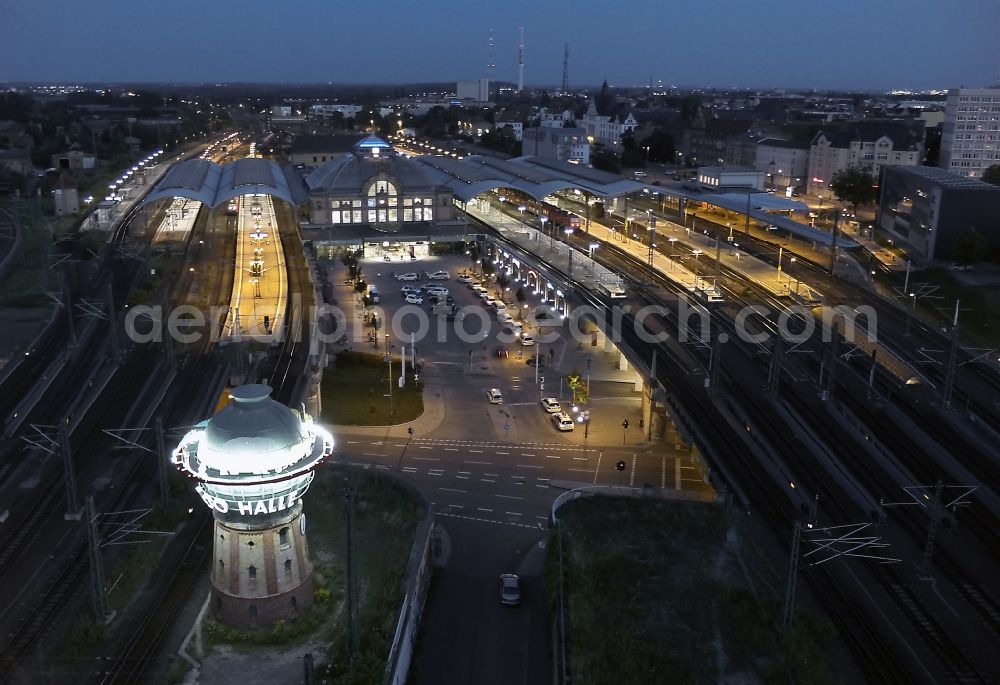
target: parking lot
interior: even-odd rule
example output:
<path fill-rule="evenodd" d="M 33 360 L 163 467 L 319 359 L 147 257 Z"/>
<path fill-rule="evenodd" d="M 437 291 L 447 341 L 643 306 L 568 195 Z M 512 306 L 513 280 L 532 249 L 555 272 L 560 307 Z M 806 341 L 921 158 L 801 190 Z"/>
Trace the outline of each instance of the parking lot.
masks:
<path fill-rule="evenodd" d="M 387 263 L 377 258 L 360 262 L 364 280 L 379 291 L 379 303 L 354 312 L 360 320 L 373 315 L 381 321 L 377 334 L 371 338 L 371 327 L 356 326 L 351 348 L 400 354 L 404 345 L 409 360 L 411 340 L 415 346 L 424 384 L 442 394 L 448 417 L 436 434 L 504 442 L 559 442 L 582 445 L 621 440 L 621 422 L 628 418 L 637 428 L 640 410 L 639 394 L 632 391 L 633 373 L 617 369 L 618 351 L 582 345 L 568 334 L 568 326 L 553 315 L 538 322 L 532 316 L 541 299 L 525 287 L 526 299 L 519 308 L 516 296 L 519 284 L 510 282 L 501 299 L 512 322 L 503 325 L 486 297 L 497 298 L 501 293 L 495 280 L 479 278 L 474 282 L 486 289 L 483 297 L 458 278 L 472 269 L 465 255 L 425 257 L 413 262 Z M 591 398 L 590 426 L 584 426 L 572 409 L 572 394 L 564 378 L 576 370 L 583 377 L 592 376 L 596 388 Z M 575 420 L 573 430 L 559 429 L 551 413 L 542 408 L 540 399 L 553 396 L 562 402 L 561 410 Z M 355 296 L 342 286 L 337 298 L 342 307 Z M 503 404 L 492 404 L 487 397 L 490 389 L 499 389 Z M 430 279 L 431 273 L 447 270 L 449 279 Z M 436 298 L 428 293 L 435 286 L 448 290 Z M 417 278 L 401 281 L 398 276 L 413 272 Z M 414 295 L 408 304 L 404 287 Z"/>

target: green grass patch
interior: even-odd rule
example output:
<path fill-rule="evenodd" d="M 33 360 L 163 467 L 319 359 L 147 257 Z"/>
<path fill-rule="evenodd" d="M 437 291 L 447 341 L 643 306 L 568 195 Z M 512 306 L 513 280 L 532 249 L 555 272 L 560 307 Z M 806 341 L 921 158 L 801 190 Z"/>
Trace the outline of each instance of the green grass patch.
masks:
<path fill-rule="evenodd" d="M 49 268 L 49 250 L 51 246 L 51 235 L 48 229 L 30 215 L 22 217 L 22 230 L 23 250 L 21 258 L 16 261 L 13 269 L 7 277 L 0 281 L 0 306 L 9 307 L 33 307 L 51 304 L 51 300 L 44 294 L 50 290 L 59 290 L 59 272 Z"/>
<path fill-rule="evenodd" d="M 961 333 L 984 347 L 1000 347 L 1000 285 L 972 285 L 964 283 L 947 269 L 933 268 L 910 273 L 911 290 L 913 283 L 927 283 L 939 287 L 916 305 L 927 319 L 949 326 L 953 317 L 955 299 L 960 300 L 959 328 Z"/>
<path fill-rule="evenodd" d="M 392 358 L 392 392 L 389 398 L 389 369 L 383 355 L 357 352 L 342 352 L 337 354 L 335 367 L 324 372 L 321 391 L 322 395 L 322 421 L 338 425 L 391 425 L 411 421 L 423 414 L 422 383 L 414 382 L 412 374 L 408 373 L 406 387 L 398 388 L 398 380 L 401 374 L 401 363 L 399 358 Z"/>
<path fill-rule="evenodd" d="M 572 502 L 560 509 L 570 673 L 574 683 L 587 684 L 646 682 L 717 683 L 746 676 L 749 682 L 835 683 L 826 666 L 821 647 L 833 637 L 830 623 L 796 616 L 796 629 L 788 633 L 780 632 L 781 602 L 769 588 L 784 588 L 779 576 L 749 540 L 741 540 L 739 527 L 727 542 L 727 534 L 735 523 L 723 508 L 706 504 L 594 496 Z M 559 617 L 559 538 L 554 536 L 546 559 L 546 586 L 554 616 Z M 742 569 L 755 576 L 763 574 L 776 582 L 751 584 Z"/>

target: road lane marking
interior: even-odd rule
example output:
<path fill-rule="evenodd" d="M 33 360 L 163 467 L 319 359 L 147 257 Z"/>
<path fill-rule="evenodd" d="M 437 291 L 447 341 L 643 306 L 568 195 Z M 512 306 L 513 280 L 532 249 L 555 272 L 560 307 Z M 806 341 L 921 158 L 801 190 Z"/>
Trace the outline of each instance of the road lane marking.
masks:
<path fill-rule="evenodd" d="M 509 452 L 505 452 L 497 451 L 496 454 L 499 455 L 509 455 Z"/>
<path fill-rule="evenodd" d="M 363 456 L 370 456 L 377 457 L 382 456 L 381 454 L 377 453 L 362 453 Z"/>
<path fill-rule="evenodd" d="M 545 467 L 538 465 L 530 465 L 518 464 L 515 466 L 522 468 L 524 468 L 543 469 Z"/>
<path fill-rule="evenodd" d="M 456 448 L 446 448 L 448 447 L 444 448 L 444 451 L 456 451 L 457 453 L 458 449 Z"/>
<path fill-rule="evenodd" d="M 499 475 L 494 473 L 485 473 L 482 475 L 486 476 L 493 477 L 499 477 Z"/>
<path fill-rule="evenodd" d="M 429 471 L 427 475 L 439 477 L 443 476 L 445 474 L 441 473 L 430 472 Z"/>
<path fill-rule="evenodd" d="M 675 490 L 680 490 L 682 486 L 681 465 L 681 460 L 675 458 Z"/>
<path fill-rule="evenodd" d="M 496 494 L 497 497 L 502 498 L 508 499 L 523 500 L 524 498 L 519 496 L 515 496 L 499 494 Z"/>
<path fill-rule="evenodd" d="M 361 441 L 345 441 L 345 444 L 357 444 Z"/>
<path fill-rule="evenodd" d="M 593 483 L 596 484 L 597 482 L 598 476 L 601 460 L 603 456 L 603 450 L 599 451 L 599 456 L 597 464 L 594 471 L 594 478 Z"/>
<path fill-rule="evenodd" d="M 479 450 L 471 449 L 468 451 L 471 453 L 483 453 L 483 450 Z"/>
<path fill-rule="evenodd" d="M 551 487 L 549 485 L 541 484 L 535 484 L 535 487 L 543 488 L 547 488 Z"/>
<path fill-rule="evenodd" d="M 425 446 L 418 446 L 418 448 L 428 450 L 432 449 L 430 448 L 432 447 Z"/>
<path fill-rule="evenodd" d="M 462 493 L 467 493 L 468 491 L 467 490 L 457 489 L 444 487 L 440 487 L 437 489 L 444 491 Z M 461 506 L 459 505 L 450 505 L 453 506 Z"/>
<path fill-rule="evenodd" d="M 555 455 L 545 455 L 544 454 L 545 458 L 554 459 L 559 459 L 562 457 Z"/>
<path fill-rule="evenodd" d="M 522 481 L 525 477 L 526 476 L 516 475 L 512 475 L 514 474 L 510 475 L 510 478 L 515 479 L 522 479 Z"/>
<path fill-rule="evenodd" d="M 479 511 L 487 512 L 491 512 L 494 510 L 487 508 L 477 507 L 478 512 Z"/>
<path fill-rule="evenodd" d="M 536 480 L 543 481 L 549 481 L 552 479 L 545 477 L 536 477 Z"/>
<path fill-rule="evenodd" d="M 633 455 L 631 472 L 630 473 L 630 478 L 629 485 L 634 486 L 637 459 L 637 455 Z"/>
<path fill-rule="evenodd" d="M 496 480 L 484 478 L 483 479 L 482 477 L 481 482 L 486 482 L 495 483 L 496 481 Z"/>
<path fill-rule="evenodd" d="M 491 465 L 491 462 L 479 461 L 473 461 L 467 460 L 463 462 L 467 464 L 487 465 Z"/>
<path fill-rule="evenodd" d="M 537 456 L 533 453 L 523 453 L 522 456 L 534 457 Z"/>
<path fill-rule="evenodd" d="M 579 472 L 589 473 L 592 471 L 589 469 L 583 469 L 569 468 L 567 469 L 568 471 Z"/>
<path fill-rule="evenodd" d="M 381 445 L 385 442 L 383 441 L 373 441 L 369 444 L 377 445 Z"/>
<path fill-rule="evenodd" d="M 438 461 L 441 459 L 437 458 L 433 458 L 417 457 L 413 457 L 414 460 L 433 461 Z"/>
<path fill-rule="evenodd" d="M 511 512 L 507 511 L 509 512 L 504 512 L 505 514 L 515 516 L 519 516 L 523 515 L 522 513 L 518 512 Z"/>
<path fill-rule="evenodd" d="M 459 474 L 471 475 L 470 474 L 472 473 L 469 471 L 462 471 L 460 470 L 456 472 Z"/>
<path fill-rule="evenodd" d="M 469 479 L 469 476 L 457 475 L 456 478 L 461 479 Z"/>

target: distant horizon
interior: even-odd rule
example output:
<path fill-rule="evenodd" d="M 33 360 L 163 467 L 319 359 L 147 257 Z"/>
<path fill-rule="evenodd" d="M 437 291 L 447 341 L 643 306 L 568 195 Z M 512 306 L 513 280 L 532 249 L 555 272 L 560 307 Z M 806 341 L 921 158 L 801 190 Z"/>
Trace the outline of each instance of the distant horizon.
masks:
<path fill-rule="evenodd" d="M 302 0 L 258 5 L 229 0 L 137 4 L 123 0 L 104 0 L 98 12 L 90 5 L 49 0 L 6 4 L 6 38 L 0 45 L 0 80 L 7 82 L 212 84 L 217 83 L 387 85 L 409 83 L 443 83 L 491 76 L 494 81 L 517 83 L 519 55 L 523 53 L 524 81 L 531 87 L 562 84 L 565 45 L 569 48 L 568 84 L 584 89 L 603 82 L 626 84 L 698 84 L 691 88 L 757 90 L 761 83 L 803 85 L 767 87 L 827 91 L 885 92 L 897 89 L 919 91 L 995 81 L 1000 74 L 999 3 L 995 0 L 957 0 L 947 5 L 936 0 L 847 0 L 790 7 L 784 0 L 719 0 L 712 7 L 634 0 L 626 12 L 607 16 L 606 7 L 592 0 L 579 0 L 571 7 L 528 0 L 508 0 L 499 18 L 490 2 L 473 0 L 460 7 L 438 0 L 415 4 L 389 0 L 376 9 L 364 4 Z"/>
<path fill-rule="evenodd" d="M 270 86 L 300 88 L 319 87 L 325 88 L 348 87 L 369 87 L 388 88 L 455 85 L 460 81 L 477 79 L 467 79 L 388 82 L 370 81 L 339 81 L 333 82 L 311 81 L 256 81 L 234 80 L 225 81 L 141 80 L 23 80 L 0 80 L 0 87 L 46 87 L 50 86 L 81 87 L 122 87 L 141 86 L 164 87 L 237 87 L 241 86 L 262 87 Z M 893 95 L 893 90 L 906 91 L 910 94 L 917 95 L 944 96 L 948 90 L 960 88 L 983 89 L 1000 88 L 1000 82 L 992 85 L 973 85 L 965 84 L 917 89 L 898 87 L 883 89 L 841 87 L 791 86 L 774 85 L 766 86 L 670 85 L 653 85 L 655 91 L 667 90 L 690 91 L 703 90 L 731 92 L 764 93 L 777 90 L 795 92 Z M 539 84 L 525 83 L 524 90 L 559 90 L 561 84 Z M 648 84 L 621 85 L 609 81 L 608 86 L 613 89 L 638 90 L 651 88 Z M 603 82 L 595 84 L 569 86 L 569 92 L 601 89 Z M 495 80 L 491 82 L 516 87 L 514 82 L 503 80 Z"/>

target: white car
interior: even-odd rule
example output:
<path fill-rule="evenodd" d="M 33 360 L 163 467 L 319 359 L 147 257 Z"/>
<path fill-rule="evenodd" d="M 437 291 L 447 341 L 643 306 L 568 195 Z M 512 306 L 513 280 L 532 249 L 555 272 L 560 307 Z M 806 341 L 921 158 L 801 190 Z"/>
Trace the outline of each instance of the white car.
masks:
<path fill-rule="evenodd" d="M 482 300 L 487 301 L 487 305 L 488 304 L 488 300 L 493 299 L 486 290 L 481 290 L 483 291 L 477 291 L 477 293 Z"/>
<path fill-rule="evenodd" d="M 420 288 L 415 286 L 402 286 L 401 291 L 404 296 L 410 294 L 414 294 L 419 295 L 421 292 Z"/>
<path fill-rule="evenodd" d="M 483 299 L 486 305 L 492 308 L 497 302 L 495 298 L 486 293 Z"/>
<path fill-rule="evenodd" d="M 487 292 L 487 289 L 483 286 L 482 285 L 473 283 L 472 285 L 471 283 L 471 289 L 477 293 L 483 293 Z"/>
<path fill-rule="evenodd" d="M 408 293 L 404 299 L 405 303 L 418 305 L 423 304 L 424 300 L 421 296 L 415 293 Z"/>
<path fill-rule="evenodd" d="M 457 277 L 456 281 L 460 283 L 471 284 L 475 282 L 473 277 L 468 275 L 463 274 Z"/>
<path fill-rule="evenodd" d="M 547 397 L 540 400 L 542 408 L 548 413 L 552 414 L 561 412 L 561 406 L 558 400 L 553 397 Z"/>
<path fill-rule="evenodd" d="M 521 344 L 524 346 L 531 346 L 535 345 L 535 341 L 534 336 L 527 334 L 521 336 Z"/>
<path fill-rule="evenodd" d="M 498 300 L 493 303 L 494 308 L 499 312 L 504 311 L 506 310 L 506 306 L 504 302 Z"/>
<path fill-rule="evenodd" d="M 435 286 L 427 289 L 426 288 L 426 292 L 430 294 L 435 294 L 448 295 L 450 290 L 442 286 Z"/>
<path fill-rule="evenodd" d="M 503 400 L 502 395 L 500 390 L 496 388 L 492 388 L 487 391 L 487 395 L 488 399 L 491 404 L 503 404 Z"/>
<path fill-rule="evenodd" d="M 414 272 L 406 272 L 408 273 L 399 274 L 396 278 L 401 281 L 417 281 L 418 275 Z"/>
<path fill-rule="evenodd" d="M 552 414 L 551 419 L 554 426 L 560 431 L 573 431 L 575 426 L 571 417 L 567 413 L 562 412 Z"/>
<path fill-rule="evenodd" d="M 513 321 L 513 319 L 505 310 L 501 310 L 498 314 L 497 318 L 499 322 L 505 324 L 509 323 Z"/>
<path fill-rule="evenodd" d="M 447 280 L 451 278 L 449 272 L 441 270 L 443 271 L 438 271 L 428 274 L 428 278 L 432 280 Z"/>

